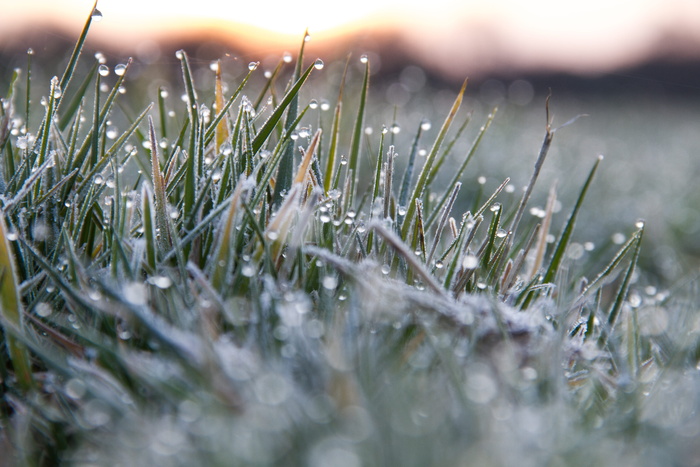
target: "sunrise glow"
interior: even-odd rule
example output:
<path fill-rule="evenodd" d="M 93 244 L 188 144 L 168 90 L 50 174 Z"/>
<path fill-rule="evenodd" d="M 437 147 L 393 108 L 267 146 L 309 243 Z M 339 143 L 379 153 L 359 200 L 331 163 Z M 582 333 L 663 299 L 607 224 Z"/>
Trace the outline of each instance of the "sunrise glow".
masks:
<path fill-rule="evenodd" d="M 449 75 L 462 76 L 465 70 L 514 68 L 519 69 L 564 70 L 586 73 L 637 63 L 648 57 L 669 54 L 700 56 L 700 2 L 685 0 L 588 0 L 584 2 L 564 2 L 553 0 L 430 0 L 360 0 L 338 3 L 321 0 L 289 1 L 225 2 L 217 0 L 178 1 L 100 0 L 98 7 L 103 14 L 103 20 L 91 30 L 91 38 L 116 47 L 132 48 L 145 40 L 171 39 L 180 37 L 215 36 L 249 47 L 252 51 L 293 46 L 307 28 L 321 41 L 331 45 L 331 40 L 358 34 L 391 37 L 385 51 L 399 45 L 411 55 Z M 23 2 L 6 2 L 0 17 L 0 39 L 48 22 L 65 31 L 79 31 L 93 4 L 92 0 L 30 0 Z"/>

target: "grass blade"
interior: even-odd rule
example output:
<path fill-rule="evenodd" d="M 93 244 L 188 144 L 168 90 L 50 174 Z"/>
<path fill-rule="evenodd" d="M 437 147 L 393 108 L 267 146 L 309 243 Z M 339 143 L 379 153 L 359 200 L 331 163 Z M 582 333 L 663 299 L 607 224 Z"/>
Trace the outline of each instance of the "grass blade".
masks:
<path fill-rule="evenodd" d="M 5 220 L 4 212 L 0 211 L 0 312 L 3 318 L 20 333 L 24 333 L 23 309 L 20 295 L 15 263 L 11 250 L 10 241 Z M 6 328 L 5 336 L 12 365 L 15 371 L 15 375 L 20 386 L 25 391 L 31 389 L 34 384 L 29 354 L 26 347 Z"/>
<path fill-rule="evenodd" d="M 366 59 L 363 82 L 360 96 L 359 105 L 354 127 L 348 166 L 348 174 L 353 174 L 350 180 L 350 193 L 345 194 L 349 197 L 348 206 L 352 206 L 352 202 L 355 195 L 355 187 L 359 173 L 359 159 L 360 147 L 363 136 L 364 126 L 364 117 L 368 91 L 369 87 L 370 67 L 370 62 Z"/>
<path fill-rule="evenodd" d="M 548 268 L 543 278 L 543 283 L 552 283 L 558 270 L 571 237 L 574 228 L 578 213 L 595 174 L 600 163 L 604 157 L 599 155 L 584 184 L 577 200 L 575 206 L 566 223 L 553 254 Z"/>
<path fill-rule="evenodd" d="M 452 107 L 441 128 L 430 152 L 427 157 L 412 194 L 409 200 L 414 200 L 423 196 L 432 167 L 441 145 L 461 105 L 467 84 L 466 79 L 452 106 Z M 416 207 L 414 202 L 408 202 L 408 209 L 401 228 L 401 234 L 402 238 L 406 239 L 414 216 Z"/>
<path fill-rule="evenodd" d="M 289 191 L 292 187 L 293 170 L 294 160 L 294 145 L 288 145 L 284 148 L 278 171 L 273 200 L 274 205 L 279 206 L 282 200 L 283 195 Z M 288 104 L 288 109 L 284 129 L 288 132 L 292 131 L 293 127 L 293 123 L 296 119 L 298 112 L 298 93 L 295 92 L 291 97 Z M 306 41 L 309 35 L 307 30 L 304 35 L 296 65 L 293 80 L 298 82 L 300 78 L 304 56 L 304 52 Z M 276 126 L 273 125 L 270 130 Z M 257 152 L 256 148 L 253 153 Z"/>

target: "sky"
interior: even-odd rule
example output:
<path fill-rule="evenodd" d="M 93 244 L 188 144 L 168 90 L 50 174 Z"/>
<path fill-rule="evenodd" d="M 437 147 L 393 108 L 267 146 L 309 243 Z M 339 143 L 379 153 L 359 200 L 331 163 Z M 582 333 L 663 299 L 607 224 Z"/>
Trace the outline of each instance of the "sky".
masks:
<path fill-rule="evenodd" d="M 99 0 L 98 7 L 104 18 L 91 29 L 91 36 L 117 46 L 131 47 L 148 40 L 211 32 L 230 36 L 254 49 L 295 47 L 307 27 L 317 40 L 331 42 L 340 38 L 371 34 L 389 37 L 390 45 L 406 50 L 411 57 L 448 75 L 463 76 L 466 71 L 512 69 L 528 71 L 564 71 L 585 74 L 593 74 L 636 64 L 655 57 L 700 58 L 700 0 L 429 0 L 355 0 L 338 3 L 325 0 L 283 1 L 237 1 L 205 0 L 189 1 Z M 79 31 L 93 4 L 91 0 L 0 0 L 0 40 L 36 26 L 38 22 L 49 23 L 69 31 Z"/>

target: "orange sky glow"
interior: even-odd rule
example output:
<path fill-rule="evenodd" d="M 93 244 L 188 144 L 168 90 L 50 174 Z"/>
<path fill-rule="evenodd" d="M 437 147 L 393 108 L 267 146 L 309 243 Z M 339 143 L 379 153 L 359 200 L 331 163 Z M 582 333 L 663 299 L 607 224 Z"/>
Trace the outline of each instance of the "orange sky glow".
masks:
<path fill-rule="evenodd" d="M 314 42 L 328 42 L 358 34 L 378 34 L 389 37 L 419 61 L 450 76 L 463 76 L 467 71 L 504 69 L 565 71 L 592 74 L 640 62 L 648 58 L 661 56 L 700 57 L 700 3 L 696 0 L 589 0 L 576 2 L 555 0 L 430 0 L 356 0 L 340 3 L 323 0 L 309 0 L 299 3 L 285 1 L 223 2 L 216 0 L 180 1 L 100 0 L 98 7 L 105 17 L 91 29 L 91 38 L 108 44 L 133 48 L 143 41 L 206 33 L 228 35 L 249 47 L 251 52 L 294 48 L 307 26 L 314 37 Z M 4 0 L 0 17 L 0 41 L 35 27 L 37 22 L 52 23 L 66 31 L 79 31 L 94 2 L 83 0 L 39 0 L 17 1 Z"/>

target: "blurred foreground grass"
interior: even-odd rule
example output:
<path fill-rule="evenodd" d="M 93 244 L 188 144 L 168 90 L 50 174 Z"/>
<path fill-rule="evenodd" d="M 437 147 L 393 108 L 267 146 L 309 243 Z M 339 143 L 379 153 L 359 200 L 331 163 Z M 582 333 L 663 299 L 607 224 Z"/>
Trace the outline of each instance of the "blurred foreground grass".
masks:
<path fill-rule="evenodd" d="M 226 62 L 192 66 L 185 50 L 176 54 L 177 74 L 160 81 L 144 71 L 130 84 L 131 61 L 108 65 L 102 56 L 80 56 L 90 19 L 66 67 L 48 81 L 21 69 L 3 85 L 0 143 L 2 185 L 0 235 L 0 339 L 0 446 L 7 463 L 21 465 L 634 465 L 694 465 L 698 463 L 700 348 L 695 282 L 687 279 L 668 292 L 654 284 L 673 275 L 641 254 L 650 242 L 647 225 L 669 221 L 654 210 L 645 224 L 635 212 L 619 215 L 644 172 L 631 182 L 601 183 L 600 174 L 612 170 L 597 152 L 616 153 L 614 144 L 577 140 L 577 131 L 596 115 L 559 129 L 574 115 L 534 121 L 512 106 L 483 113 L 464 90 L 413 99 L 400 109 L 388 106 L 371 88 L 371 60 L 363 56 L 337 65 L 291 56 L 280 57 L 266 75 L 256 61 L 225 74 Z M 612 242 L 610 229 L 623 235 Z"/>

